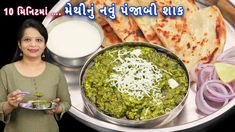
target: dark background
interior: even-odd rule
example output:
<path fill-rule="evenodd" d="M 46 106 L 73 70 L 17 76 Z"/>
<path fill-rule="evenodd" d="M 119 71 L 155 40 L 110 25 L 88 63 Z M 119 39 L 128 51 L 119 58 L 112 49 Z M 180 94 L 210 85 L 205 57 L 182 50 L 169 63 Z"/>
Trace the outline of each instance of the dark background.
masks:
<path fill-rule="evenodd" d="M 33 8 L 43 8 L 47 5 L 48 11 L 59 1 L 57 0 L 5 0 L 0 2 L 0 30 L 1 34 L 0 39 L 1 39 L 0 44 L 0 68 L 4 65 L 10 62 L 12 58 L 16 48 L 17 44 L 17 38 L 16 40 L 17 32 L 19 27 L 25 19 L 29 18 L 33 18 L 38 20 L 42 22 L 45 17 L 46 16 L 17 16 L 16 11 L 17 7 L 20 6 L 27 7 L 25 6 L 30 6 Z M 233 108 L 228 112 L 218 118 L 217 117 L 214 121 L 197 128 L 193 130 L 188 130 L 191 131 L 205 131 L 207 132 L 221 130 L 234 132 L 235 130 L 235 109 Z M 63 116 L 63 117 L 61 121 L 58 122 L 60 128 L 60 132 L 68 132 L 77 131 L 81 130 L 94 131 L 94 130 L 84 125 L 80 122 L 76 120 L 67 113 Z M 10 8 L 10 7 L 14 9 L 15 12 L 13 16 L 5 16 L 4 12 L 4 8 Z M 3 131 L 4 125 L 1 121 L 0 124 L 0 132 Z"/>

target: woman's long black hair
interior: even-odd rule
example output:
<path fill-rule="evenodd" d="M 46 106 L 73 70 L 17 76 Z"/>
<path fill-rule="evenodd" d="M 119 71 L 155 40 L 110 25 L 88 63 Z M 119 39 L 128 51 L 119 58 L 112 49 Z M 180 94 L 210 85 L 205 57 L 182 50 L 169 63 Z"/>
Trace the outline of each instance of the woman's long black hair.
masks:
<path fill-rule="evenodd" d="M 48 34 L 47 30 L 44 25 L 40 22 L 36 20 L 32 19 L 29 19 L 25 20 L 19 29 L 17 36 L 17 40 L 19 44 L 20 43 L 26 29 L 30 27 L 34 28 L 44 37 L 45 43 L 46 45 L 48 38 Z M 22 52 L 18 45 L 17 46 L 16 51 L 12 60 L 12 62 L 15 62 L 22 59 L 22 55 L 21 54 Z M 48 61 L 48 57 L 49 55 L 47 51 L 47 48 L 46 48 L 43 53 L 42 60 L 47 61 Z"/>

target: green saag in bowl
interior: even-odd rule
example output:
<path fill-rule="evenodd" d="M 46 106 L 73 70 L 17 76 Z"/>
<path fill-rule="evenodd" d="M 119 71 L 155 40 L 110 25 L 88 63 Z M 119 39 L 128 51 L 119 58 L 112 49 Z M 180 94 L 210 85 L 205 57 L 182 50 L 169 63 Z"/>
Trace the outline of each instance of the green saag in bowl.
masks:
<path fill-rule="evenodd" d="M 189 85 L 188 73 L 183 63 L 172 53 L 163 48 L 149 44 L 143 43 L 124 43 L 104 49 L 90 58 L 83 68 L 80 77 L 80 83 L 82 88 L 84 101 L 88 109 L 92 113 L 99 118 L 121 125 L 132 126 L 151 126 L 160 124 L 167 116 L 171 116 L 171 120 L 182 110 L 182 106 L 184 105 Z"/>
<path fill-rule="evenodd" d="M 31 101 L 32 105 L 33 108 L 36 109 L 47 109 L 52 107 L 52 102 L 51 101 L 43 100 L 33 100 L 35 101 Z"/>

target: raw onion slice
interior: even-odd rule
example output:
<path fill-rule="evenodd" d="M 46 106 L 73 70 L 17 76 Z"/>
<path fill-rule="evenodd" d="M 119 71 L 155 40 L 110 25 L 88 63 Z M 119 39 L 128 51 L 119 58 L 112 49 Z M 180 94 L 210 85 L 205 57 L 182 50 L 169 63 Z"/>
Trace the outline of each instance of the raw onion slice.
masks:
<path fill-rule="evenodd" d="M 210 66 L 212 65 L 206 65 L 204 66 L 200 65 L 203 67 L 199 72 L 198 79 L 196 80 L 198 80 L 197 84 L 198 88 L 200 88 L 202 84 L 209 80 L 211 80 L 211 76 L 213 75 L 211 75 L 213 71 L 214 67 Z"/>
<path fill-rule="evenodd" d="M 205 100 L 205 98 L 210 99 L 211 101 L 219 103 L 221 102 L 224 104 L 221 107 L 227 104 L 230 98 L 230 96 L 235 96 L 235 95 L 232 89 L 231 90 L 228 84 L 228 86 L 222 82 L 218 80 L 209 80 L 211 81 L 206 81 L 199 89 L 196 94 L 196 104 L 199 110 L 205 114 L 211 114 L 221 108 L 219 107 L 214 107 L 209 104 L 208 101 Z M 229 87 L 228 89 L 232 91 L 230 93 L 225 86 Z M 218 97 L 219 94 L 219 99 Z M 206 98 L 205 96 L 206 94 Z M 209 93 L 211 94 L 208 94 Z"/>
<path fill-rule="evenodd" d="M 220 80 L 215 69 L 214 65 L 210 64 L 200 64 L 195 68 L 198 70 L 197 87 L 196 99 L 196 103 L 198 110 L 199 110 L 205 114 L 210 114 L 216 111 L 225 105 L 232 99 L 235 97 L 235 79 L 234 81 L 229 83 L 230 84 L 226 84 Z M 235 47 L 233 47 L 223 53 L 217 57 L 216 62 L 225 63 L 235 65 Z M 215 103 L 221 104 L 222 102 L 222 106 L 216 107 L 211 105 L 210 102 Z"/>
<path fill-rule="evenodd" d="M 220 61 L 235 57 L 235 47 L 233 47 L 229 49 L 224 52 L 217 57 L 216 61 Z"/>
<path fill-rule="evenodd" d="M 222 98 L 226 99 L 224 98 L 230 99 L 234 97 L 235 97 L 235 94 L 232 87 L 230 85 L 226 84 L 225 85 L 222 81 L 218 80 L 211 80 L 213 81 L 208 81 L 207 84 L 207 88 L 208 92 L 209 92 L 216 97 L 224 99 Z M 215 89 L 225 90 L 227 92 L 219 92 L 216 90 Z M 209 88 L 209 86 L 211 82 L 211 86 Z"/>

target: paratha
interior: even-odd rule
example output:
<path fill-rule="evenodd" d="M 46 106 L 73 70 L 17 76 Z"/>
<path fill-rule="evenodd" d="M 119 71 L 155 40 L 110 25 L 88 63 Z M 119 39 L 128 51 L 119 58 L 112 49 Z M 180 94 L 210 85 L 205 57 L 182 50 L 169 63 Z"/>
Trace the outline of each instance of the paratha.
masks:
<path fill-rule="evenodd" d="M 145 15 L 142 15 L 144 16 L 133 17 L 133 18 L 143 33 L 147 41 L 149 41 L 151 43 L 159 45 L 162 45 L 162 43 L 155 32 L 152 28 L 150 24 L 151 22 L 155 20 L 155 19 L 156 18 Z M 147 0 L 143 1 L 139 0 L 126 0 L 130 7 L 131 6 L 149 6 L 150 3 L 154 1 L 152 0 Z"/>
<path fill-rule="evenodd" d="M 173 52 L 180 57 L 182 61 L 186 64 L 187 69 L 190 70 L 198 64 L 203 63 L 212 63 L 217 56 L 223 49 L 225 43 L 226 33 L 226 29 L 222 15 L 218 8 L 213 6 L 202 9 L 196 10 L 185 10 L 185 16 L 181 18 L 172 18 L 162 17 L 158 18 L 153 25 L 155 31 L 163 43 L 165 47 Z"/>
<path fill-rule="evenodd" d="M 107 25 L 103 25 L 102 27 L 104 34 L 105 38 L 104 36 L 104 40 L 102 44 L 103 47 L 107 47 L 114 44 L 119 43 L 121 43 L 122 42 L 120 38 L 118 38 L 118 37 L 110 26 L 109 24 L 105 24 Z"/>
<path fill-rule="evenodd" d="M 219 10 L 215 7 L 210 7 L 203 9 L 199 9 L 194 0 L 148 0 L 144 1 L 138 0 L 88 0 L 85 4 L 94 3 L 97 9 L 99 9 L 102 7 L 111 5 L 111 3 L 116 3 L 116 20 L 111 20 L 104 16 L 102 16 L 96 9 L 96 22 L 101 25 L 104 31 L 105 39 L 102 47 L 106 47 L 113 44 L 128 41 L 140 41 L 145 42 L 147 41 L 151 43 L 160 44 L 166 48 L 170 50 L 180 57 L 186 65 L 189 71 L 199 63 L 212 63 L 216 57 L 223 49 L 225 41 L 226 33 L 226 27 L 225 29 L 223 18 Z M 126 2 L 131 5 L 146 6 L 152 1 L 156 3 L 158 7 L 158 16 L 156 17 L 142 16 L 144 17 L 123 16 L 119 10 L 121 5 L 122 5 Z M 185 11 L 183 17 L 167 17 L 162 14 L 162 6 L 183 6 Z M 72 0 L 71 3 L 78 3 L 78 0 Z"/>
<path fill-rule="evenodd" d="M 104 26 L 108 24 L 106 20 L 105 20 L 103 16 L 101 16 L 100 12 L 99 14 L 99 9 L 102 8 L 103 5 L 105 1 L 103 0 L 87 0 L 85 3 L 87 7 L 90 7 L 90 5 L 92 2 L 95 6 L 95 20 L 100 26 Z"/>
<path fill-rule="evenodd" d="M 106 20 L 109 24 L 120 39 L 125 42 L 129 41 L 142 42 L 146 42 L 146 41 L 145 37 L 144 37 L 142 32 L 131 16 L 125 16 L 121 14 L 119 10 L 121 5 L 123 5 L 125 1 L 123 0 L 106 0 L 105 2 L 105 6 L 109 6 L 113 3 L 116 3 L 116 19 L 114 20 L 110 20 L 112 19 L 105 18 Z"/>

